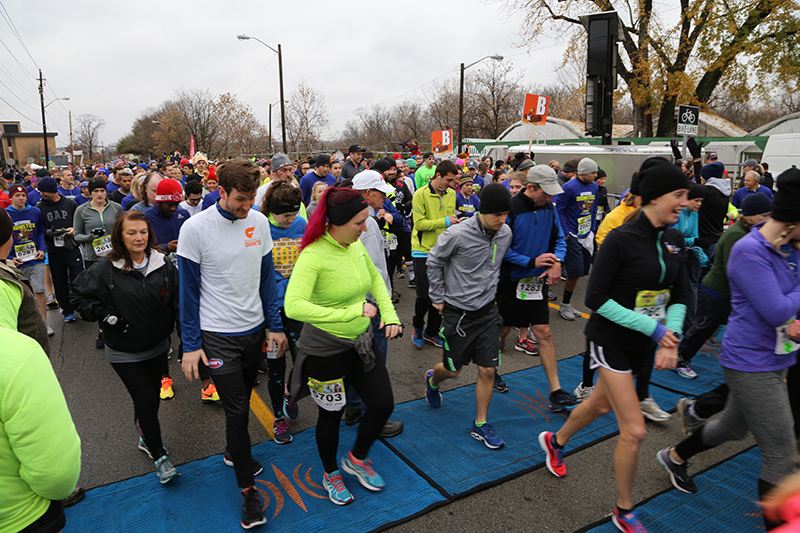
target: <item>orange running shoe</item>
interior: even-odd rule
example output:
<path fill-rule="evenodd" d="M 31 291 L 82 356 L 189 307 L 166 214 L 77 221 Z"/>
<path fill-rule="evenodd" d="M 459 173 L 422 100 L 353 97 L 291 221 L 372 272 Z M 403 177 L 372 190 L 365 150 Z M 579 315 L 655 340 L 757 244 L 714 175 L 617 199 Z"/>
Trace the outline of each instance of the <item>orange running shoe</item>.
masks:
<path fill-rule="evenodd" d="M 214 384 L 210 383 L 208 387 L 201 389 L 201 399 L 203 403 L 210 403 L 219 402 L 220 398 L 216 388 Z"/>
<path fill-rule="evenodd" d="M 171 378 L 164 376 L 166 377 L 162 377 L 161 383 L 160 398 L 164 400 L 172 399 L 174 396 L 173 385 L 173 381 Z"/>

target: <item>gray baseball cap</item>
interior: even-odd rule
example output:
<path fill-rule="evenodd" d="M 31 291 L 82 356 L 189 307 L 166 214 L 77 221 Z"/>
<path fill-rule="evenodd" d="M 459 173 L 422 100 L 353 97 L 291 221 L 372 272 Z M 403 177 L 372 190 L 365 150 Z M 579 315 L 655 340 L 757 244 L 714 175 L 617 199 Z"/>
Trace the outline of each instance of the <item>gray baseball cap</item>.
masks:
<path fill-rule="evenodd" d="M 529 169 L 526 175 L 526 182 L 529 183 L 538 184 L 545 193 L 552 196 L 563 193 L 563 190 L 559 184 L 556 175 L 555 170 L 548 166 L 544 165 L 538 165 Z"/>

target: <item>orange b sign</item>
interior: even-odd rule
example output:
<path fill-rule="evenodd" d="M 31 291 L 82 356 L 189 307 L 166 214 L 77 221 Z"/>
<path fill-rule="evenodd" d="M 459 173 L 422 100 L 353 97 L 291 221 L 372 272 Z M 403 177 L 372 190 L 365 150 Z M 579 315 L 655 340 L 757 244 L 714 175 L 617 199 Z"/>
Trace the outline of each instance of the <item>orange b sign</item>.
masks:
<path fill-rule="evenodd" d="M 432 152 L 439 154 L 448 154 L 453 152 L 453 139 L 452 130 L 444 130 L 442 131 L 438 131 L 432 132 Z"/>
<path fill-rule="evenodd" d="M 549 97 L 531 94 L 526 94 L 523 102 L 522 119 L 522 123 L 541 125 L 545 125 L 549 107 Z"/>

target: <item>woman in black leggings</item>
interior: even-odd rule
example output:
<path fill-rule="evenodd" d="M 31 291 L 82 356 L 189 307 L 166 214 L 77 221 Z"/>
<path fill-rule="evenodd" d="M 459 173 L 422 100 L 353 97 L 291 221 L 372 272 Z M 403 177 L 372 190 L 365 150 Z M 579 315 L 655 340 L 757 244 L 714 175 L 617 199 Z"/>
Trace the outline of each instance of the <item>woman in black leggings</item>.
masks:
<path fill-rule="evenodd" d="M 134 210 L 123 213 L 116 219 L 111 235 L 112 249 L 78 277 L 72 285 L 72 302 L 84 319 L 99 322 L 104 332 L 105 355 L 125 385 L 134 403 L 135 422 L 139 433 L 139 448 L 154 460 L 156 473 L 162 485 L 179 475 L 163 446 L 158 415 L 162 369 L 166 360 L 170 337 L 178 316 L 178 273 L 172 263 L 156 250 L 156 238 L 148 219 L 143 213 Z"/>
<path fill-rule="evenodd" d="M 384 282 L 359 238 L 366 226 L 369 215 L 367 201 L 361 192 L 338 186 L 325 192 L 310 221 L 302 242 L 303 247 L 288 283 L 285 298 L 285 316 L 305 323 L 297 345 L 298 355 L 291 379 L 291 395 L 294 402 L 307 389 L 317 404 L 319 412 L 316 430 L 316 443 L 325 472 L 323 483 L 333 504 L 344 505 L 351 502 L 353 497 L 344 485 L 336 458 L 338 447 L 340 422 L 351 387 L 357 391 L 367 408 L 360 424 L 355 445 L 341 460 L 341 469 L 357 477 L 360 483 L 369 490 L 378 491 L 384 488 L 385 482 L 374 470 L 368 455 L 370 447 L 378 437 L 393 409 L 393 395 L 385 365 L 373 340 L 371 322 L 378 309 L 365 299 L 369 291 L 377 302 L 386 330 L 386 337 L 391 339 L 403 332 Z"/>

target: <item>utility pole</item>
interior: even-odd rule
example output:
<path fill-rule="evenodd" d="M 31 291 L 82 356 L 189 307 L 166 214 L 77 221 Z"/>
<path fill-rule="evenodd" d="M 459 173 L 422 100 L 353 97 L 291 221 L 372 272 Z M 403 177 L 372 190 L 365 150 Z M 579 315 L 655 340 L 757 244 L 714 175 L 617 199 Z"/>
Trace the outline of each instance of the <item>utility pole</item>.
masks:
<path fill-rule="evenodd" d="M 270 147 L 270 151 L 274 154 L 274 148 L 272 140 L 272 108 L 273 104 L 269 104 L 269 126 L 268 130 L 269 132 Z"/>
<path fill-rule="evenodd" d="M 69 117 L 70 139 L 70 161 L 74 168 L 74 155 L 73 134 L 72 125 L 71 114 L 71 110 L 69 110 Z"/>
<path fill-rule="evenodd" d="M 282 145 L 284 153 L 288 154 L 287 140 L 286 135 L 286 121 L 285 108 L 284 87 L 283 78 L 282 55 L 281 45 L 279 43 L 277 52 L 279 64 L 279 75 L 280 91 L 281 107 Z"/>
<path fill-rule="evenodd" d="M 39 68 L 39 88 L 41 107 L 42 114 L 43 136 L 44 147 L 45 161 L 45 168 L 49 170 L 49 153 L 47 139 L 46 117 L 45 115 L 44 90 L 42 72 Z"/>

